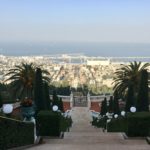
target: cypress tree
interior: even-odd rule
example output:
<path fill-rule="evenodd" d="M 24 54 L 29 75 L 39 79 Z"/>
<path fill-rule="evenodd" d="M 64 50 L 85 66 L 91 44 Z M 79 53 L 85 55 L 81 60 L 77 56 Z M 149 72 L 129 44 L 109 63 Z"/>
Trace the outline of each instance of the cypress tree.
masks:
<path fill-rule="evenodd" d="M 60 106 L 59 102 L 60 104 L 59 99 L 57 95 L 56 90 L 54 90 L 53 93 L 53 98 L 52 105 L 57 105 L 59 109 L 59 104 Z"/>
<path fill-rule="evenodd" d="M 127 96 L 126 101 L 125 110 L 126 112 L 130 112 L 130 108 L 133 106 L 135 106 L 135 102 L 134 91 L 133 86 L 131 83 L 128 88 Z"/>
<path fill-rule="evenodd" d="M 36 113 L 37 113 L 41 110 L 45 110 L 46 107 L 45 104 L 43 90 L 43 85 L 42 76 L 42 72 L 40 68 L 37 68 L 35 76 L 35 82 L 34 93 L 34 97 L 36 108 Z"/>
<path fill-rule="evenodd" d="M 101 106 L 101 110 L 100 114 L 102 115 L 106 115 L 107 111 L 107 101 L 106 96 L 102 102 Z"/>
<path fill-rule="evenodd" d="M 59 101 L 59 110 L 63 112 L 64 112 L 64 110 L 62 98 L 60 98 Z"/>
<path fill-rule="evenodd" d="M 138 95 L 137 102 L 137 111 L 149 111 L 149 104 L 148 89 L 148 74 L 147 70 L 143 70 L 141 73 L 141 78 L 140 82 Z"/>
<path fill-rule="evenodd" d="M 43 91 L 44 95 L 44 100 L 46 105 L 46 109 L 49 110 L 51 110 L 52 106 L 51 108 L 51 102 L 49 94 L 49 87 L 47 82 L 44 82 L 44 90 L 43 88 L 44 92 Z"/>
<path fill-rule="evenodd" d="M 113 96 L 111 96 L 109 102 L 108 110 L 111 114 L 113 111 Z"/>
<path fill-rule="evenodd" d="M 120 114 L 120 111 L 118 99 L 119 99 L 118 94 L 116 91 L 114 94 L 114 101 L 113 106 L 114 114 Z"/>
<path fill-rule="evenodd" d="M 3 104 L 2 99 L 1 92 L 0 94 L 0 108 L 1 108 Z"/>

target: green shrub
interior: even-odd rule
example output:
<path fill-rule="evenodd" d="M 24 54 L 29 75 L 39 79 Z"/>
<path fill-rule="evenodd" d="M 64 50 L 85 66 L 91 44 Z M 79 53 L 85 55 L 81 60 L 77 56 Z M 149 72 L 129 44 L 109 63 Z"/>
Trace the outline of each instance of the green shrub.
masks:
<path fill-rule="evenodd" d="M 61 118 L 61 114 L 56 112 L 48 111 L 40 111 L 37 116 L 37 128 L 40 136 L 59 136 L 61 131 L 60 126 Z"/>
<path fill-rule="evenodd" d="M 127 118 L 128 124 L 128 129 L 126 133 L 127 135 L 132 137 L 135 136 L 139 136 L 143 137 L 144 136 L 148 136 L 150 131 L 150 112 L 139 112 L 135 113 L 132 113 L 128 114 Z"/>
<path fill-rule="evenodd" d="M 66 118 L 62 116 L 61 119 L 60 128 L 62 132 L 64 132 L 68 131 L 72 124 L 72 120 L 71 117 L 67 118 Z"/>
<path fill-rule="evenodd" d="M 100 128 L 106 128 L 106 123 L 107 117 L 104 117 L 100 119 L 93 117 L 92 125 L 97 127 Z"/>
<path fill-rule="evenodd" d="M 31 123 L 27 123 L 19 121 L 13 119 L 7 118 L 1 116 L 0 119 L 0 149 L 4 150 L 10 148 L 22 146 L 32 144 L 34 143 L 34 124 L 30 122 Z"/>
<path fill-rule="evenodd" d="M 116 119 L 115 118 L 111 119 L 111 122 L 107 123 L 107 131 L 110 132 L 126 132 L 127 128 L 127 119 L 122 117 L 120 117 Z"/>

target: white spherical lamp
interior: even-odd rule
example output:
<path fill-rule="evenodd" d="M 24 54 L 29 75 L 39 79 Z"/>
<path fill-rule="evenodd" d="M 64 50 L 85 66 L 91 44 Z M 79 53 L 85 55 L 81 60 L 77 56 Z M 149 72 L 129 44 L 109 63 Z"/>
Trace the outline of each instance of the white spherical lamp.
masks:
<path fill-rule="evenodd" d="M 124 116 L 125 116 L 126 112 L 125 111 L 121 111 L 121 115 Z"/>
<path fill-rule="evenodd" d="M 118 114 L 116 114 L 115 113 L 114 118 L 118 118 Z"/>
<path fill-rule="evenodd" d="M 5 114 L 9 114 L 12 113 L 13 109 L 13 108 L 12 104 L 5 104 L 3 107 L 3 111 Z"/>
<path fill-rule="evenodd" d="M 58 107 L 59 106 L 55 105 L 52 107 L 53 111 L 58 111 Z"/>
<path fill-rule="evenodd" d="M 111 119 L 109 119 L 108 118 L 107 123 L 111 122 Z"/>
<path fill-rule="evenodd" d="M 136 112 L 136 107 L 131 107 L 130 110 L 133 114 L 134 113 Z"/>
<path fill-rule="evenodd" d="M 106 116 L 109 116 L 109 113 L 107 111 Z"/>

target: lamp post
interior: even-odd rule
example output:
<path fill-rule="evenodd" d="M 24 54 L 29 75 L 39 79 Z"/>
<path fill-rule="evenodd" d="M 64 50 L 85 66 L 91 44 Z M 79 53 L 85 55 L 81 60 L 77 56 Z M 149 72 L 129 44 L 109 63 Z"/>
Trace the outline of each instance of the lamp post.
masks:
<path fill-rule="evenodd" d="M 124 117 L 126 113 L 125 111 L 121 111 L 121 116 L 123 116 Z"/>
<path fill-rule="evenodd" d="M 131 107 L 130 110 L 133 114 L 134 113 L 136 112 L 136 107 Z"/>
<path fill-rule="evenodd" d="M 52 109 L 54 112 L 58 111 L 58 107 L 59 106 L 55 105 L 52 107 Z"/>
<path fill-rule="evenodd" d="M 13 105 L 11 104 L 4 104 L 2 109 L 4 114 L 7 114 L 5 115 L 10 116 L 11 112 L 12 114 L 13 109 Z"/>

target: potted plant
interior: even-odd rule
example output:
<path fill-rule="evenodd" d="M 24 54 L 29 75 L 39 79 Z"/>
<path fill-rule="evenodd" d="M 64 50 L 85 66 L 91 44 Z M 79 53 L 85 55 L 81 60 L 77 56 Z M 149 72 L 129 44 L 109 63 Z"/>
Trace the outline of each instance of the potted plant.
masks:
<path fill-rule="evenodd" d="M 34 116 L 35 112 L 33 107 L 33 103 L 32 99 L 28 98 L 25 98 L 25 99 L 21 101 L 21 108 L 23 117 L 29 120 L 30 120 L 30 118 Z"/>

